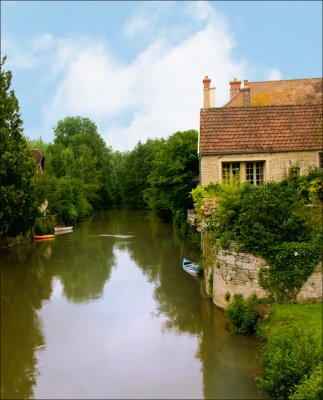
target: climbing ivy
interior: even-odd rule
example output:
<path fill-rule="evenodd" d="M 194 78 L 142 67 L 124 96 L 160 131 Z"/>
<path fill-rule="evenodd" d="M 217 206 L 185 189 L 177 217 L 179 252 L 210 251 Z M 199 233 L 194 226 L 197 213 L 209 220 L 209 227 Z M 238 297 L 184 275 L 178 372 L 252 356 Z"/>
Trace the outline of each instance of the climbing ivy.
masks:
<path fill-rule="evenodd" d="M 321 249 L 323 244 L 322 227 L 318 221 L 322 221 L 322 208 L 321 189 L 323 185 L 323 173 L 319 171 L 312 171 L 306 176 L 291 175 L 279 183 L 269 182 L 259 187 L 237 181 L 220 185 L 210 185 L 193 190 L 192 194 L 197 215 L 204 228 L 209 232 L 214 245 L 221 243 L 221 247 L 227 247 L 231 240 L 237 242 L 241 249 L 262 257 L 268 262 L 271 268 L 261 270 L 259 278 L 262 286 L 276 301 L 293 301 L 302 285 L 311 274 L 318 263 L 322 255 Z M 203 206 L 210 203 L 210 198 L 214 199 L 211 211 L 206 214 L 203 210 Z"/>

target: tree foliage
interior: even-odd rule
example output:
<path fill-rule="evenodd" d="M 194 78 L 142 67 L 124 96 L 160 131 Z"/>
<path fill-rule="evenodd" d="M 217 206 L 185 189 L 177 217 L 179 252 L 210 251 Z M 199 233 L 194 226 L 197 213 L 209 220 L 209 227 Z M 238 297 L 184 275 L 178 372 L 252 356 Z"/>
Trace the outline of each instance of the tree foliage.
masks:
<path fill-rule="evenodd" d="M 42 180 L 42 190 L 46 195 L 49 204 L 48 209 L 51 214 L 55 214 L 63 223 L 73 223 L 95 210 L 111 205 L 114 199 L 113 175 L 114 177 L 112 154 L 111 149 L 107 147 L 98 132 L 95 124 L 87 118 L 75 117 L 68 117 L 57 123 L 55 130 L 55 138 L 53 143 L 48 146 L 46 154 L 46 172 Z"/>
<path fill-rule="evenodd" d="M 148 178 L 149 187 L 144 192 L 144 197 L 150 209 L 154 211 L 161 217 L 169 220 L 173 219 L 175 223 L 181 221 L 186 213 L 186 209 L 192 208 L 193 204 L 190 192 L 196 186 L 194 179 L 198 174 L 198 168 L 197 143 L 198 135 L 197 131 L 189 130 L 190 131 L 178 132 L 173 134 L 161 145 L 152 163 L 152 168 Z"/>
<path fill-rule="evenodd" d="M 0 235 L 16 236 L 16 235 L 27 232 L 33 225 L 38 212 L 38 206 L 35 194 L 35 162 L 31 153 L 27 149 L 27 141 L 23 134 L 23 122 L 20 115 L 18 98 L 17 99 L 13 90 L 10 90 L 12 77 L 11 71 L 5 71 L 3 68 L 6 58 L 1 59 L 1 66 L 0 87 L 1 91 L 0 108 Z"/>
<path fill-rule="evenodd" d="M 132 151 L 124 153 L 122 160 L 119 167 L 118 181 L 120 185 L 121 195 L 123 204 L 132 208 L 139 209 L 147 209 L 147 203 L 144 197 L 144 192 L 149 186 L 148 178 L 152 169 L 153 162 L 159 150 L 164 143 L 164 139 L 149 139 L 144 143 L 138 142 L 137 146 Z"/>

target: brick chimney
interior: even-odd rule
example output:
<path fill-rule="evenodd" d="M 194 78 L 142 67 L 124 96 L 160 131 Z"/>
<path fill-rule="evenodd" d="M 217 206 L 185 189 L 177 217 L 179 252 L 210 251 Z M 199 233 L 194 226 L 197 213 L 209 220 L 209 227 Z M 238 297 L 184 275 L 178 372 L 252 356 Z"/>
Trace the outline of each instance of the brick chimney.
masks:
<path fill-rule="evenodd" d="M 230 100 L 237 95 L 240 91 L 240 89 L 241 81 L 238 81 L 237 78 L 234 78 L 233 81 L 230 82 Z"/>
<path fill-rule="evenodd" d="M 242 90 L 243 94 L 243 107 L 249 107 L 250 105 L 250 88 L 248 82 L 248 80 L 244 80 L 244 86 Z"/>
<path fill-rule="evenodd" d="M 208 76 L 204 76 L 206 77 L 203 79 L 204 89 L 203 87 L 204 95 L 204 108 L 211 108 L 215 107 L 215 87 L 210 88 L 211 79 L 208 78 Z"/>

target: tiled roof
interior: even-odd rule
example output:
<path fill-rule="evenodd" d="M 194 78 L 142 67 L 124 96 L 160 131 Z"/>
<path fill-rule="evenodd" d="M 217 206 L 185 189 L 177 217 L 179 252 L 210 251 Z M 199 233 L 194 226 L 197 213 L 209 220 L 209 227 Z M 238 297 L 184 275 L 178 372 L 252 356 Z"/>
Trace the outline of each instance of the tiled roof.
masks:
<path fill-rule="evenodd" d="M 307 105 L 293 105 L 281 106 L 218 108 L 201 109 L 200 120 L 200 134 L 199 151 L 200 155 L 211 154 L 245 153 L 275 151 L 310 150 L 319 150 L 323 148 L 322 120 L 322 105 L 309 104 Z"/>
<path fill-rule="evenodd" d="M 322 104 L 322 85 L 323 83 L 322 78 L 314 78 L 310 79 L 283 80 L 277 81 L 253 82 L 248 82 L 250 89 L 250 106 L 288 105 L 297 104 Z M 243 95 L 241 90 L 237 95 L 228 102 L 224 107 L 243 107 Z"/>
<path fill-rule="evenodd" d="M 31 151 L 35 159 L 37 165 L 41 163 L 42 157 L 43 159 L 41 151 L 37 149 L 32 149 Z"/>

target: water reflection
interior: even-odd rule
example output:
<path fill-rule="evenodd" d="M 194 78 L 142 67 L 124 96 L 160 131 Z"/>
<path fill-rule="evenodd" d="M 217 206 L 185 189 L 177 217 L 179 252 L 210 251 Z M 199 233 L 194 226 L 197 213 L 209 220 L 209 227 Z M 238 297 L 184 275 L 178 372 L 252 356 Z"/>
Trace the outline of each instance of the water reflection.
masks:
<path fill-rule="evenodd" d="M 257 391 L 253 378 L 259 371 L 256 355 L 256 343 L 252 338 L 233 335 L 228 331 L 225 315 L 216 310 L 209 299 L 204 298 L 199 281 L 181 270 L 181 257 L 197 259 L 197 255 L 170 226 L 147 214 L 127 211 L 112 211 L 95 214 L 68 235 L 58 235 L 53 241 L 21 246 L 1 255 L 1 311 L 2 315 L 1 334 L 1 398 L 212 398 L 267 398 Z"/>
<path fill-rule="evenodd" d="M 20 399 L 27 398 L 32 398 L 34 385 L 36 381 L 35 356 L 35 349 L 44 346 L 45 342 L 38 317 L 36 311 L 40 309 L 43 299 L 49 299 L 51 292 L 50 277 L 42 262 L 43 252 L 34 252 L 32 246 L 21 246 L 6 254 L 5 257 L 0 257 L 1 269 L 1 399 L 12 398 Z"/>

